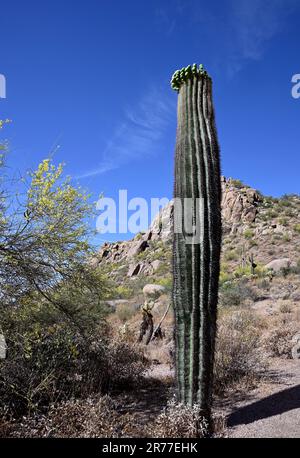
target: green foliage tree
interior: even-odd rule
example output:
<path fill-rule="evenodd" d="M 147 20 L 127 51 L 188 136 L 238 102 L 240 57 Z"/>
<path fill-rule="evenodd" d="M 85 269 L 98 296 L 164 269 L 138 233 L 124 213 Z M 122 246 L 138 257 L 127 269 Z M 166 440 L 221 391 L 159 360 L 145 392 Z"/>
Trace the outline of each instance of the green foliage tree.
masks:
<path fill-rule="evenodd" d="M 89 262 L 93 251 L 89 244 L 91 233 L 88 223 L 93 208 L 88 195 L 84 190 L 73 185 L 70 178 L 64 178 L 62 165 L 55 166 L 48 158 L 44 160 L 25 179 L 15 180 L 6 164 L 7 143 L 2 140 L 0 162 L 0 263 L 1 267 L 0 286 L 0 328 L 4 332 L 8 348 L 7 358 L 0 361 L 0 415 L 23 415 L 38 409 L 45 411 L 52 402 L 67 399 L 72 396 L 87 396 L 102 389 L 108 382 L 106 353 L 109 343 L 107 338 L 106 313 L 102 303 L 107 291 L 106 280 L 99 270 Z M 6 122 L 0 122 L 1 129 Z"/>
<path fill-rule="evenodd" d="M 79 187 L 73 185 L 70 178 L 63 178 L 63 164 L 56 166 L 48 159 L 43 160 L 35 171 L 29 173 L 29 181 L 23 184 L 25 191 L 19 194 L 14 193 L 12 183 L 5 176 L 5 153 L 1 155 L 0 204 L 0 252 L 1 274 L 0 281 L 1 307 L 19 307 L 29 302 L 43 304 L 43 308 L 50 307 L 60 311 L 60 319 L 64 318 L 83 331 L 85 327 L 95 324 L 95 317 L 101 319 L 101 300 L 105 292 L 105 281 L 99 270 L 91 266 L 88 260 L 92 252 L 89 242 L 91 234 L 87 222 L 92 212 L 92 206 L 87 193 Z"/>

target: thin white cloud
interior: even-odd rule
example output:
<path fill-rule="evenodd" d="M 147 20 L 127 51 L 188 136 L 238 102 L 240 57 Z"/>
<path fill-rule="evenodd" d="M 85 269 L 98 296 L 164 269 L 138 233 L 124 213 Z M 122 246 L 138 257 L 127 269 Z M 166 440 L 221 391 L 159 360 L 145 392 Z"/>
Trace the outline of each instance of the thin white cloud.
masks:
<path fill-rule="evenodd" d="M 290 13 L 294 11 L 295 7 L 299 5 L 298 1 L 292 0 L 231 0 L 232 12 L 232 26 L 236 41 L 236 49 L 238 56 L 244 59 L 256 60 L 261 59 L 265 52 L 269 41 L 284 28 L 286 19 Z"/>
<path fill-rule="evenodd" d="M 180 35 L 189 33 L 188 27 L 198 30 L 199 50 L 203 43 L 209 43 L 211 47 L 211 64 L 218 70 L 226 71 L 227 76 L 231 77 L 240 71 L 247 62 L 260 60 L 265 54 L 272 39 L 284 30 L 287 25 L 287 20 L 290 15 L 300 8 L 299 0 L 223 0 L 221 8 L 216 7 L 214 3 L 208 4 L 203 0 L 173 0 L 169 4 L 156 10 L 156 14 L 160 24 L 164 27 L 167 35 L 173 32 L 176 24 L 177 34 L 180 29 Z"/>
<path fill-rule="evenodd" d="M 159 146 L 159 142 L 162 137 L 165 130 L 171 122 L 175 107 L 173 99 L 169 96 L 164 95 L 163 92 L 156 89 L 151 89 L 147 95 L 142 98 L 136 107 L 125 109 L 124 116 L 124 120 L 116 130 L 112 139 L 107 144 L 104 150 L 101 154 L 101 160 L 95 168 L 86 171 L 77 176 L 78 179 L 96 176 L 118 168 L 123 165 L 133 160 L 149 155 L 154 154 Z"/>

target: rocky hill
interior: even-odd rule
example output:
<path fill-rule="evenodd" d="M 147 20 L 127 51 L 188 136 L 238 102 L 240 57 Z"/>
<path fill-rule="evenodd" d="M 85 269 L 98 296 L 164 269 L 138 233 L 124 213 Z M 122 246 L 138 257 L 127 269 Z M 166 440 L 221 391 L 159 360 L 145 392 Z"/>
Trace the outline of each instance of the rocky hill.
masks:
<path fill-rule="evenodd" d="M 257 272 L 266 266 L 278 270 L 297 266 L 300 258 L 300 219 L 299 215 L 300 205 L 300 195 L 288 195 L 278 198 L 264 196 L 258 191 L 244 184 L 238 180 L 222 178 L 222 208 L 223 230 L 223 244 L 221 280 L 225 280 L 232 275 L 238 276 L 250 268 L 250 257 L 257 265 Z M 112 243 L 105 243 L 93 260 L 94 265 L 100 265 L 119 286 L 120 296 L 122 298 L 122 285 L 124 295 L 131 295 L 130 290 L 137 292 L 147 283 L 158 283 L 170 288 L 171 282 L 170 266 L 171 262 L 171 233 L 173 209 L 173 203 L 170 202 L 153 221 L 147 232 L 137 234 L 132 240 Z"/>

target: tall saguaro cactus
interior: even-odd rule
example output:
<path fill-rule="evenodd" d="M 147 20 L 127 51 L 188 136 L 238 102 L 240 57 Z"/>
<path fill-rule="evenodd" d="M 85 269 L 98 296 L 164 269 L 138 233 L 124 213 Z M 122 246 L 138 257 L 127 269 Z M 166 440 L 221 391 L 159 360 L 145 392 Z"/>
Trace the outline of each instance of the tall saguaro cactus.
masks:
<path fill-rule="evenodd" d="M 174 73 L 170 84 L 178 93 L 178 117 L 176 147 L 174 199 L 175 201 L 173 251 L 173 300 L 175 316 L 176 371 L 179 401 L 189 405 L 198 404 L 204 417 L 210 422 L 217 310 L 221 239 L 221 214 L 220 210 L 221 196 L 220 161 L 212 98 L 212 81 L 201 64 L 198 68 L 195 64 Z M 191 238 L 185 229 L 191 222 L 186 220 L 191 217 L 198 234 Z M 184 211 L 187 204 L 191 211 Z"/>

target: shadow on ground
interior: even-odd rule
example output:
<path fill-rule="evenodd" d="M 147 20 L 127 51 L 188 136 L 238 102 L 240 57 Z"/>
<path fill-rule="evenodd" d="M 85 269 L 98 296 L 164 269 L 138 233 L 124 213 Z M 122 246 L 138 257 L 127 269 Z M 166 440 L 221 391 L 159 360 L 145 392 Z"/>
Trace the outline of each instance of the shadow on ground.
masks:
<path fill-rule="evenodd" d="M 281 391 L 262 399 L 242 407 L 238 408 L 230 414 L 227 420 L 227 425 L 231 427 L 243 424 L 248 424 L 263 419 L 277 415 L 279 415 L 294 409 L 300 408 L 300 385 L 295 386 Z"/>

